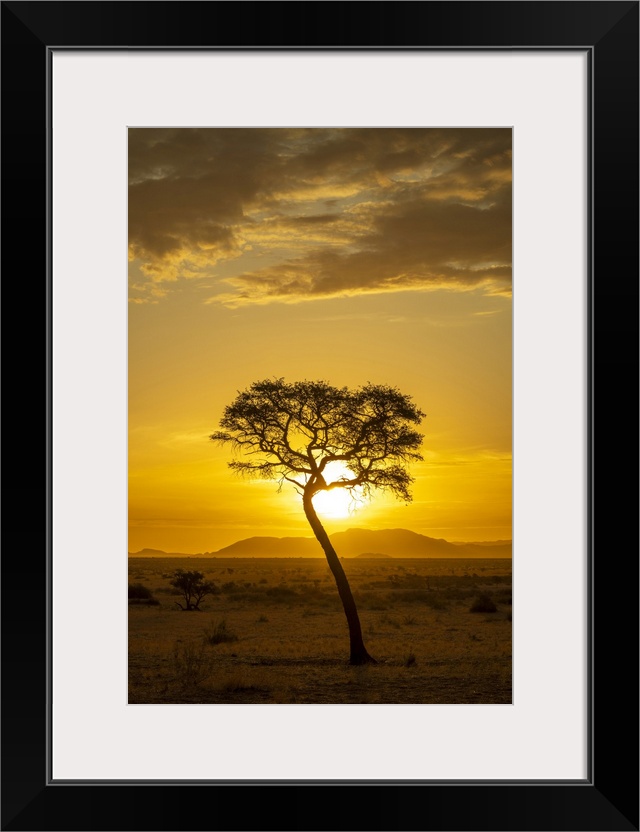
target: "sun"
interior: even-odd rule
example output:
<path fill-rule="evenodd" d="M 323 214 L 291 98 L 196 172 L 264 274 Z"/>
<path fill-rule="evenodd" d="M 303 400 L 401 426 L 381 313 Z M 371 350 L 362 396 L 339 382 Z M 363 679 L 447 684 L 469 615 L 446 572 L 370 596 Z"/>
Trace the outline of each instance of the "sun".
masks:
<path fill-rule="evenodd" d="M 313 499 L 314 506 L 317 512 L 325 517 L 338 519 L 347 517 L 358 509 L 362 507 L 364 501 L 361 489 L 357 488 L 351 491 L 343 488 L 337 488 L 330 491 L 322 491 L 316 494 Z M 355 476 L 342 462 L 332 462 L 327 465 L 324 472 L 325 480 L 329 483 L 342 479 L 350 479 Z"/>

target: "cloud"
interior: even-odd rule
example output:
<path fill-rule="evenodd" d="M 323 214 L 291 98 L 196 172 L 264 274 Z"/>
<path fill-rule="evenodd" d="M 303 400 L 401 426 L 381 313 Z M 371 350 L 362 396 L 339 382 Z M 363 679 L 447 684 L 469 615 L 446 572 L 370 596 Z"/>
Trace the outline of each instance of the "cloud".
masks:
<path fill-rule="evenodd" d="M 148 290 L 190 278 L 216 278 L 219 288 L 207 301 L 236 306 L 251 303 L 288 302 L 369 292 L 482 289 L 493 294 L 509 293 L 511 276 L 511 130 L 502 129 L 134 129 L 129 131 L 129 245 L 138 289 L 141 274 Z"/>

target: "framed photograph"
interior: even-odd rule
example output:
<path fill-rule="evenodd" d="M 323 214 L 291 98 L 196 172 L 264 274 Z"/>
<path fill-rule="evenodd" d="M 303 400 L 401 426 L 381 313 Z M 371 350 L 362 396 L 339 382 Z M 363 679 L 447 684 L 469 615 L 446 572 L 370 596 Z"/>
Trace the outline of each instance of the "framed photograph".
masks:
<path fill-rule="evenodd" d="M 128 131 L 129 187 L 129 386 L 129 704 L 286 705 L 512 704 L 512 359 L 512 128 L 435 127 L 130 127 Z"/>
<path fill-rule="evenodd" d="M 2 3 L 4 56 L 5 286 L 12 310 L 28 298 L 12 275 L 39 275 L 46 289 L 34 295 L 46 328 L 46 386 L 8 416 L 11 436 L 30 435 L 47 475 L 37 482 L 31 465 L 12 464 L 12 493 L 21 496 L 11 542 L 28 557 L 3 556 L 5 743 L 2 824 L 5 829 L 638 829 L 637 535 L 623 518 L 637 515 L 637 490 L 625 486 L 628 448 L 611 449 L 612 436 L 637 436 L 638 3 L 211 4 L 209 3 Z M 24 358 L 9 370 L 24 402 Z M 45 501 L 46 519 L 39 531 L 29 515 Z M 620 762 L 620 740 L 632 745 L 632 765 Z"/>

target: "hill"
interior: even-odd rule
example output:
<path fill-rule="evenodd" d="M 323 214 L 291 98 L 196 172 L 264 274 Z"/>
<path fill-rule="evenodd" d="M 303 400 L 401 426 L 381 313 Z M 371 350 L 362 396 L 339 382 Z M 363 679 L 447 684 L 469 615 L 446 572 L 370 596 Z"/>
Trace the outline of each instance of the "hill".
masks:
<path fill-rule="evenodd" d="M 132 557 L 142 558 L 147 557 L 153 558 L 156 557 L 193 557 L 184 553 L 176 552 L 166 552 L 163 550 L 148 548 L 144 548 L 138 552 L 129 552 L 128 555 Z M 204 553 L 206 556 L 212 553 Z"/>
<path fill-rule="evenodd" d="M 218 556 L 225 557 L 313 557 L 324 556 L 315 538 L 293 537 L 278 538 L 271 537 L 257 536 L 238 541 L 213 553 Z"/>
<path fill-rule="evenodd" d="M 440 538 L 433 538 L 404 529 L 374 530 L 350 529 L 344 532 L 334 533 L 330 538 L 339 556 L 348 558 L 361 557 L 432 558 L 481 558 L 512 557 L 512 541 L 503 541 L 472 543 L 453 543 Z M 256 536 L 242 540 L 216 551 L 190 556 L 175 552 L 169 553 L 154 549 L 145 549 L 129 555 L 136 557 L 230 557 L 246 558 L 303 557 L 324 557 L 316 538 L 306 537 L 290 537 L 280 538 L 264 536 Z"/>
<path fill-rule="evenodd" d="M 356 557 L 364 552 L 375 552 L 401 558 L 434 558 L 511 557 L 511 543 L 482 544 L 468 543 L 452 543 L 443 539 L 433 538 L 404 529 L 374 530 L 351 529 L 331 535 L 331 540 L 339 555 L 346 557 Z"/>

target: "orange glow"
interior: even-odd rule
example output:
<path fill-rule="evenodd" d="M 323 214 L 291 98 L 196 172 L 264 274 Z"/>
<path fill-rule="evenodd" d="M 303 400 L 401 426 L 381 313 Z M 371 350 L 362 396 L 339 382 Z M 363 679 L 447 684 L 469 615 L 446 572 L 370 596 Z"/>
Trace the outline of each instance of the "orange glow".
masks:
<path fill-rule="evenodd" d="M 369 503 L 364 498 L 361 488 L 350 489 L 342 488 L 338 488 L 320 492 L 314 496 L 314 506 L 319 515 L 333 519 L 340 519 L 352 516 L 357 512 L 359 516 L 361 511 Z M 355 475 L 341 462 L 332 462 L 326 466 L 324 474 L 327 484 L 344 480 L 352 479 Z"/>
<path fill-rule="evenodd" d="M 151 548 L 187 553 L 210 552 L 249 536 L 311 536 L 299 498 L 292 485 L 242 480 L 227 468 L 233 454 L 209 441 L 227 403 L 256 379 L 282 377 L 288 381 L 320 379 L 354 388 L 368 382 L 398 386 L 427 414 L 422 424 L 424 461 L 411 465 L 413 501 L 406 505 L 380 492 L 367 500 L 342 488 L 318 494 L 313 503 L 331 533 L 355 526 L 405 529 L 453 541 L 511 539 L 512 352 L 511 257 L 511 130 L 493 130 L 154 130 L 129 130 L 129 280 L 129 551 Z"/>

